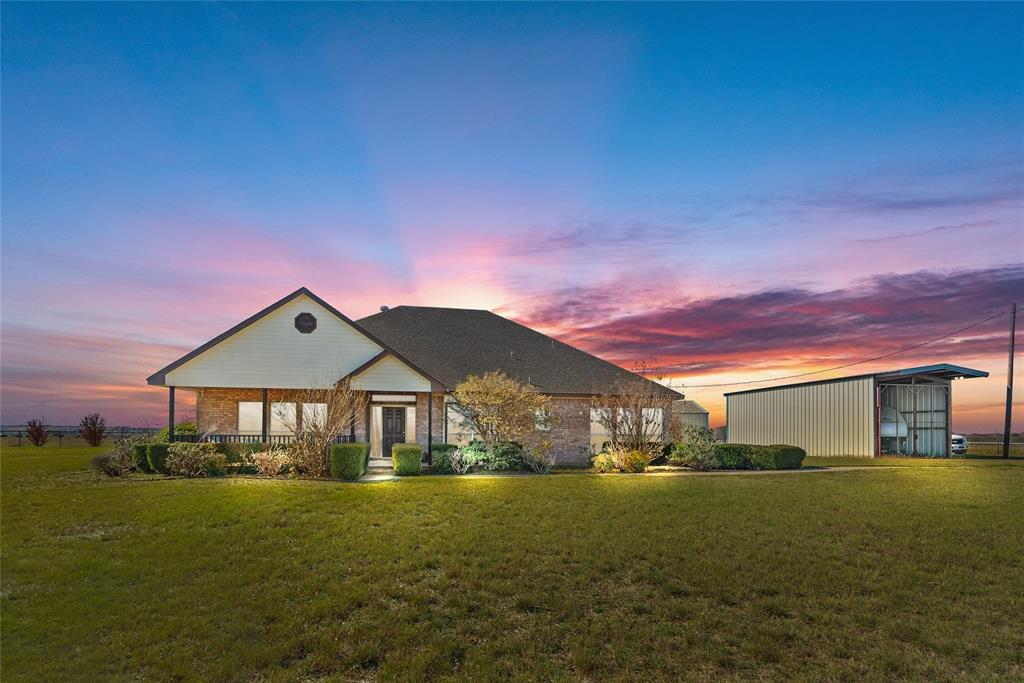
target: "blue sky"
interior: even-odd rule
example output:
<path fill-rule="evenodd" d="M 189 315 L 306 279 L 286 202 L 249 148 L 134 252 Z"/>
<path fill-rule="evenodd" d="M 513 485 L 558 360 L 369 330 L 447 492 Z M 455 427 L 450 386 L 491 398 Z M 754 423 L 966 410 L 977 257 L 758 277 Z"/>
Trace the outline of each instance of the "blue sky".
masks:
<path fill-rule="evenodd" d="M 5 3 L 2 8 L 4 423 L 47 413 L 67 420 L 95 404 L 126 421 L 158 414 L 163 395 L 141 384 L 150 372 L 296 287 L 306 284 L 354 317 L 397 302 L 496 309 L 621 362 L 647 359 L 680 369 L 680 382 L 780 374 L 942 333 L 1006 304 L 1005 293 L 1023 289 L 1022 187 L 1024 177 L 1024 6 L 1018 4 L 465 4 L 449 5 Z M 871 336 L 850 338 L 849 311 L 831 311 L 838 327 L 754 348 L 707 335 L 706 302 L 735 296 L 763 302 L 764 292 L 786 292 L 771 301 L 880 301 Z M 944 283 L 973 310 L 942 311 L 906 330 L 904 284 L 922 276 Z M 698 310 L 701 329 L 645 330 L 639 342 L 613 334 L 617 320 L 691 320 Z M 998 377 L 968 396 L 979 427 L 996 422 Z M 995 336 L 966 355 L 999 371 Z M 699 347 L 652 341 L 663 333 L 697 341 Z"/>

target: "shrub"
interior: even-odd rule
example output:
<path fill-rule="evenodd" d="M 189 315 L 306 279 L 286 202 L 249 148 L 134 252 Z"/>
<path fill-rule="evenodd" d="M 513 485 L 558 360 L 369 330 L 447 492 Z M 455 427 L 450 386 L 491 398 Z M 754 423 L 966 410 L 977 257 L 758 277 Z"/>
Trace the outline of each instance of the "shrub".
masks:
<path fill-rule="evenodd" d="M 772 445 L 768 446 L 753 447 L 751 458 L 754 467 L 765 470 L 784 469 L 799 469 L 806 455 L 805 450 L 799 447 L 786 445 Z"/>
<path fill-rule="evenodd" d="M 260 474 L 267 476 L 276 476 L 291 469 L 294 465 L 292 453 L 286 446 L 275 445 L 266 450 L 258 451 L 249 455 L 253 465 Z"/>
<path fill-rule="evenodd" d="M 755 464 L 753 459 L 754 451 L 760 447 L 743 444 L 725 443 L 715 443 L 713 449 L 715 469 L 740 470 L 755 469 Z"/>
<path fill-rule="evenodd" d="M 701 427 L 691 425 L 684 428 L 682 438 L 679 442 L 675 444 L 669 457 L 669 462 L 675 465 L 684 466 L 699 471 L 706 471 L 715 468 L 714 450 L 715 444 L 712 432 Z"/>
<path fill-rule="evenodd" d="M 549 472 L 554 463 L 555 456 L 551 442 L 544 441 L 539 443 L 532 445 L 522 451 L 522 460 L 531 471 L 540 474 L 545 474 Z"/>
<path fill-rule="evenodd" d="M 118 457 L 111 453 L 104 453 L 92 457 L 92 465 L 105 475 L 112 477 L 120 476 L 124 470 L 122 463 Z"/>
<path fill-rule="evenodd" d="M 614 460 L 609 453 L 600 453 L 592 458 L 591 462 L 594 471 L 600 473 L 610 473 L 616 469 L 616 465 Z"/>
<path fill-rule="evenodd" d="M 104 438 L 106 430 L 105 419 L 101 417 L 98 413 L 91 413 L 80 419 L 79 434 L 90 446 L 99 446 Z"/>
<path fill-rule="evenodd" d="M 245 464 L 251 461 L 250 456 L 254 453 L 262 449 L 262 444 L 257 442 L 247 442 L 245 443 L 217 443 L 216 448 L 218 452 L 224 455 L 228 464 Z"/>
<path fill-rule="evenodd" d="M 179 423 L 175 423 L 175 434 L 197 434 L 197 427 L 195 421 L 184 421 Z M 158 431 L 154 440 L 160 443 L 167 443 L 169 440 L 169 435 L 167 427 L 165 427 Z"/>
<path fill-rule="evenodd" d="M 226 458 L 223 453 L 218 452 L 216 444 L 200 442 L 194 443 L 177 442 L 170 444 L 164 465 L 170 474 L 188 477 L 202 477 L 216 475 L 221 475 L 225 474 Z"/>
<path fill-rule="evenodd" d="M 639 449 L 626 449 L 620 457 L 621 459 L 619 464 L 621 471 L 629 473 L 637 473 L 644 472 L 650 463 L 650 454 L 648 451 Z"/>
<path fill-rule="evenodd" d="M 352 481 L 356 480 L 366 473 L 370 451 L 370 443 L 340 443 L 332 446 L 330 450 L 330 473 L 332 477 Z"/>
<path fill-rule="evenodd" d="M 452 464 L 452 460 L 453 454 L 459 450 L 457 445 L 453 444 L 436 444 L 432 446 L 432 465 L 435 472 L 441 474 L 451 474 L 455 471 Z"/>
<path fill-rule="evenodd" d="M 41 447 L 46 443 L 49 437 L 47 427 L 39 420 L 33 419 L 26 422 L 26 437 L 34 446 Z"/>
<path fill-rule="evenodd" d="M 395 443 L 392 448 L 392 458 L 395 474 L 399 476 L 418 475 L 421 470 L 422 450 L 419 444 L 412 443 L 402 444 Z"/>
<path fill-rule="evenodd" d="M 145 443 L 137 443 L 132 445 L 132 458 L 136 469 L 145 472 L 153 472 L 148 460 L 148 452 L 149 444 Z"/>
<path fill-rule="evenodd" d="M 483 464 L 483 468 L 490 471 L 508 471 L 523 470 L 528 468 L 522 445 L 516 442 L 498 442 L 486 450 L 487 455 Z"/>
<path fill-rule="evenodd" d="M 150 443 L 147 448 L 147 460 L 151 471 L 165 474 L 168 473 L 166 465 L 170 444 L 166 443 Z"/>

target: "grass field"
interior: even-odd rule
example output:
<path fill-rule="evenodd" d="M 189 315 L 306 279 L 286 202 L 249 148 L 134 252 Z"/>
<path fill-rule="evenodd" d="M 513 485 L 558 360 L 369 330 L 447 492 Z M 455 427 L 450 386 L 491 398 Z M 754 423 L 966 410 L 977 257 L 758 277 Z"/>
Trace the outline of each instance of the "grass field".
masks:
<path fill-rule="evenodd" d="M 831 473 L 714 477 L 556 475 L 544 477 L 469 479 L 429 477 L 374 484 L 249 479 L 175 480 L 138 475 L 115 481 L 88 470 L 92 448 L 6 448 L 0 453 L 2 668 L 5 682 L 74 679 L 317 680 L 458 678 L 627 679 L 731 678 L 870 679 L 1021 679 L 1024 675 L 1024 499 L 1021 461 L 975 460 L 956 466 L 903 466 Z"/>

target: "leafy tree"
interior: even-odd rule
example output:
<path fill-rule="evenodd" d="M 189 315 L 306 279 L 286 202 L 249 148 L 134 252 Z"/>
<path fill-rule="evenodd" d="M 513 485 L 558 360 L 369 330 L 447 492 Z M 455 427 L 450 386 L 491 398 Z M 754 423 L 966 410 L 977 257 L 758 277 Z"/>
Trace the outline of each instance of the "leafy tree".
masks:
<path fill-rule="evenodd" d="M 79 435 L 91 446 L 99 446 L 105 437 L 106 429 L 105 419 L 97 413 L 93 413 L 85 416 L 80 420 Z"/>
<path fill-rule="evenodd" d="M 479 438 L 490 447 L 500 442 L 522 441 L 524 437 L 534 434 L 538 428 L 547 428 L 551 419 L 549 415 L 550 398 L 539 393 L 529 385 L 509 377 L 500 370 L 479 376 L 470 375 L 452 391 L 456 403 L 452 406 L 463 418 L 470 422 Z"/>
<path fill-rule="evenodd" d="M 48 440 L 49 436 L 46 425 L 40 420 L 33 419 L 26 422 L 26 436 L 30 443 L 36 446 L 43 446 Z"/>

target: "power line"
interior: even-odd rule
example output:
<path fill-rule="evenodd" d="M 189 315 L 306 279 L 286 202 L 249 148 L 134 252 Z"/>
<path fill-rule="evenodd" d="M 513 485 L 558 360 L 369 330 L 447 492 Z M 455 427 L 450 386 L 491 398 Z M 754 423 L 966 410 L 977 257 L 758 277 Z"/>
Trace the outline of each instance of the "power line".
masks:
<path fill-rule="evenodd" d="M 966 331 L 1006 314 L 1006 311 L 1002 311 L 967 326 L 936 338 L 913 345 L 885 354 L 825 369 L 766 379 L 713 384 L 691 385 L 683 385 L 683 389 L 709 388 L 744 385 L 792 379 L 834 371 L 883 359 L 907 352 L 948 338 Z"/>

